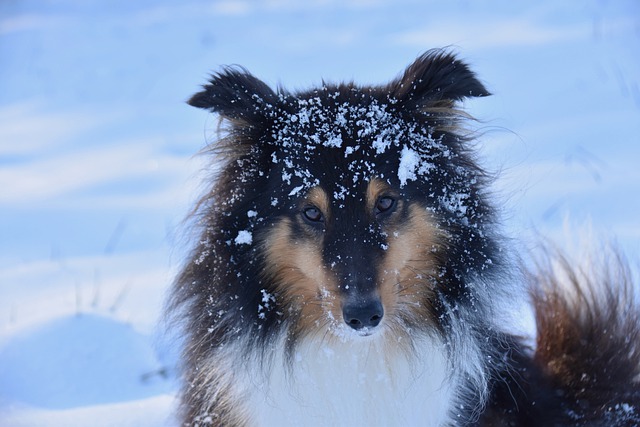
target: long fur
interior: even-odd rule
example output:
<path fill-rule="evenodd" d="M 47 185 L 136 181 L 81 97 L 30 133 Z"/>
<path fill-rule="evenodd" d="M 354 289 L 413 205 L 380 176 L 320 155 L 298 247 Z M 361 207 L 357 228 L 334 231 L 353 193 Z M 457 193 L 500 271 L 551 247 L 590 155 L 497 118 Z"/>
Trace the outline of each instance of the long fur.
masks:
<path fill-rule="evenodd" d="M 223 68 L 188 103 L 220 115 L 225 132 L 210 149 L 218 168 L 208 191 L 197 204 L 194 215 L 200 236 L 173 289 L 167 310 L 179 323 L 185 336 L 181 417 L 184 426 L 320 425 L 566 425 L 569 420 L 587 425 L 629 425 L 640 410 L 638 390 L 637 305 L 627 297 L 633 285 L 586 282 L 565 263 L 578 301 L 570 302 L 551 275 L 541 272 L 531 283 L 538 324 L 538 344 L 535 352 L 503 329 L 497 320 L 510 292 L 516 291 L 512 265 L 490 198 L 488 176 L 478 165 L 464 124 L 469 116 L 460 109 L 462 99 L 490 95 L 468 66 L 446 51 L 432 50 L 419 57 L 399 77 L 385 85 L 328 84 L 303 92 L 276 91 L 240 67 Z M 598 367 L 600 361 L 617 362 L 609 368 Z M 605 378 L 615 392 L 605 393 Z M 593 385 L 593 392 L 578 388 Z"/>

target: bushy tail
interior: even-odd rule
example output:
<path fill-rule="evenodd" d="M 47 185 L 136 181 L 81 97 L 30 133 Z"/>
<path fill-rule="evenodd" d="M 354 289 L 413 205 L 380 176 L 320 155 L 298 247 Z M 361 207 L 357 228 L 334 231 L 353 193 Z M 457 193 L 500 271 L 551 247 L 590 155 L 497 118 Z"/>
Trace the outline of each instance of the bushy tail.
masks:
<path fill-rule="evenodd" d="M 627 263 L 617 252 L 611 253 L 604 252 L 600 261 L 588 262 L 588 266 L 577 267 L 566 257 L 557 255 L 535 274 L 531 275 L 533 300 L 537 327 L 537 341 L 534 362 L 548 378 L 562 405 L 566 416 L 578 424 L 616 426 L 640 426 L 640 314 L 633 281 Z"/>
<path fill-rule="evenodd" d="M 523 345 L 512 351 L 509 357 L 513 362 L 511 370 L 505 371 L 503 381 L 496 388 L 483 425 L 498 426 L 592 426 L 623 427 L 640 426 L 640 308 L 632 275 L 626 262 L 617 251 L 605 250 L 598 261 L 577 264 L 559 253 L 547 257 L 529 277 L 537 330 L 536 346 L 532 354 Z"/>

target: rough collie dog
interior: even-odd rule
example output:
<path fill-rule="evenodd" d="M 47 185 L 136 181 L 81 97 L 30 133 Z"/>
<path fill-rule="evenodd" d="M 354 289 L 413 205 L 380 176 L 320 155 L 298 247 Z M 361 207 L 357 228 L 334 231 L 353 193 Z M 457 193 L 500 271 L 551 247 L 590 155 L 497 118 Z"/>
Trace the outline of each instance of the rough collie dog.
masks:
<path fill-rule="evenodd" d="M 223 68 L 188 103 L 220 115 L 222 136 L 212 147 L 214 176 L 208 190 L 195 209 L 200 237 L 175 285 L 168 309 L 181 321 L 185 336 L 181 422 L 189 426 L 544 426 L 567 425 L 630 426 L 640 424 L 640 330 L 631 281 L 622 263 L 600 279 L 565 262 L 562 275 L 550 271 L 530 278 L 538 329 L 536 349 L 530 349 L 497 321 L 517 289 L 512 260 L 498 230 L 496 213 L 489 200 L 488 176 L 476 163 L 460 102 L 466 98 L 490 95 L 467 66 L 447 51 L 430 51 L 416 59 L 398 78 L 385 85 L 325 84 L 307 91 L 274 90 L 242 68 Z"/>

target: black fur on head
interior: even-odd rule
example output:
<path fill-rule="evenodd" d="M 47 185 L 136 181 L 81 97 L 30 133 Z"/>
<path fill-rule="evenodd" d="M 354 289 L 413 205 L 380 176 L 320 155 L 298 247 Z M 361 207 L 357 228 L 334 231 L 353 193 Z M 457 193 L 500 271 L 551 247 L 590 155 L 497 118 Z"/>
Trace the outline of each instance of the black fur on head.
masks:
<path fill-rule="evenodd" d="M 262 277 L 258 245 L 241 244 L 243 229 L 255 240 L 270 226 L 272 219 L 285 215 L 294 207 L 296 191 L 309 188 L 320 176 L 336 184 L 335 192 L 344 190 L 349 180 L 368 179 L 366 174 L 381 173 L 408 197 L 426 200 L 447 237 L 447 250 L 441 252 L 442 300 L 433 304 L 453 307 L 477 297 L 469 292 L 469 282 L 495 270 L 494 241 L 490 231 L 494 216 L 482 193 L 486 184 L 486 175 L 476 164 L 458 125 L 461 117 L 456 105 L 461 99 L 490 94 L 467 67 L 450 53 L 435 49 L 423 54 L 398 78 L 384 86 L 362 87 L 353 84 L 325 85 L 305 92 L 291 93 L 281 89 L 277 92 L 242 68 L 226 68 L 211 77 L 209 83 L 188 101 L 191 105 L 217 113 L 227 124 L 227 135 L 212 146 L 212 152 L 225 162 L 211 189 L 198 204 L 202 236 L 178 281 L 178 289 L 174 296 L 175 306 L 186 305 L 199 330 L 192 332 L 198 340 L 235 330 L 239 325 L 226 323 L 227 316 L 215 317 L 238 308 L 238 304 L 249 304 L 243 320 L 262 335 L 271 331 L 270 326 L 281 321 L 276 309 L 260 320 L 254 310 L 262 301 L 264 283 L 244 283 L 247 278 Z M 414 163 L 401 164 L 403 159 L 429 165 L 428 170 Z M 351 168 L 351 177 L 334 176 Z"/>

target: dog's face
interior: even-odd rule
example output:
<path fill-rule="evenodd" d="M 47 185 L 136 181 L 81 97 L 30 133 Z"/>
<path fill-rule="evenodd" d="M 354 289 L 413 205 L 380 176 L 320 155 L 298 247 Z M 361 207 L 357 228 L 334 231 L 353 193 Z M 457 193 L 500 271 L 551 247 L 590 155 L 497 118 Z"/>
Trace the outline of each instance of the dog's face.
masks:
<path fill-rule="evenodd" d="M 286 317 L 296 334 L 326 334 L 327 329 L 341 336 L 355 331 L 357 336 L 375 335 L 382 331 L 405 331 L 415 325 L 437 326 L 443 300 L 465 292 L 458 283 L 463 263 L 468 270 L 490 261 L 478 251 L 483 230 L 483 216 L 489 213 L 478 192 L 482 175 L 466 153 L 463 139 L 456 133 L 458 113 L 454 108 L 455 103 L 466 96 L 482 96 L 488 94 L 465 65 L 446 54 L 432 53 L 419 58 L 399 79 L 383 87 L 366 88 L 349 85 L 326 85 L 317 90 L 294 94 L 276 93 L 245 71 L 229 70 L 214 77 L 204 91 L 195 95 L 189 103 L 219 113 L 231 126 L 222 148 L 232 153 L 210 197 L 219 199 L 216 226 L 221 227 L 240 274 L 250 266 L 255 283 L 245 283 L 258 302 L 258 320 L 273 316 Z"/>
<path fill-rule="evenodd" d="M 407 321 L 411 316 L 430 318 L 429 307 L 423 302 L 432 300 L 436 256 L 444 233 L 427 208 L 427 188 L 411 183 L 419 178 L 423 182 L 432 169 L 424 161 L 419 167 L 415 159 L 440 156 L 443 148 L 428 136 L 428 131 L 388 111 L 373 98 L 345 96 L 337 91 L 332 99 L 313 94 L 310 99 L 295 99 L 292 111 L 280 114 L 274 124 L 269 182 L 271 195 L 279 195 L 274 204 L 282 204 L 270 220 L 260 239 L 265 257 L 264 275 L 278 287 L 274 292 L 299 314 L 299 329 L 309 332 L 314 330 L 353 331 L 365 336 Z M 419 153 L 411 149 L 419 139 L 424 152 Z"/>

